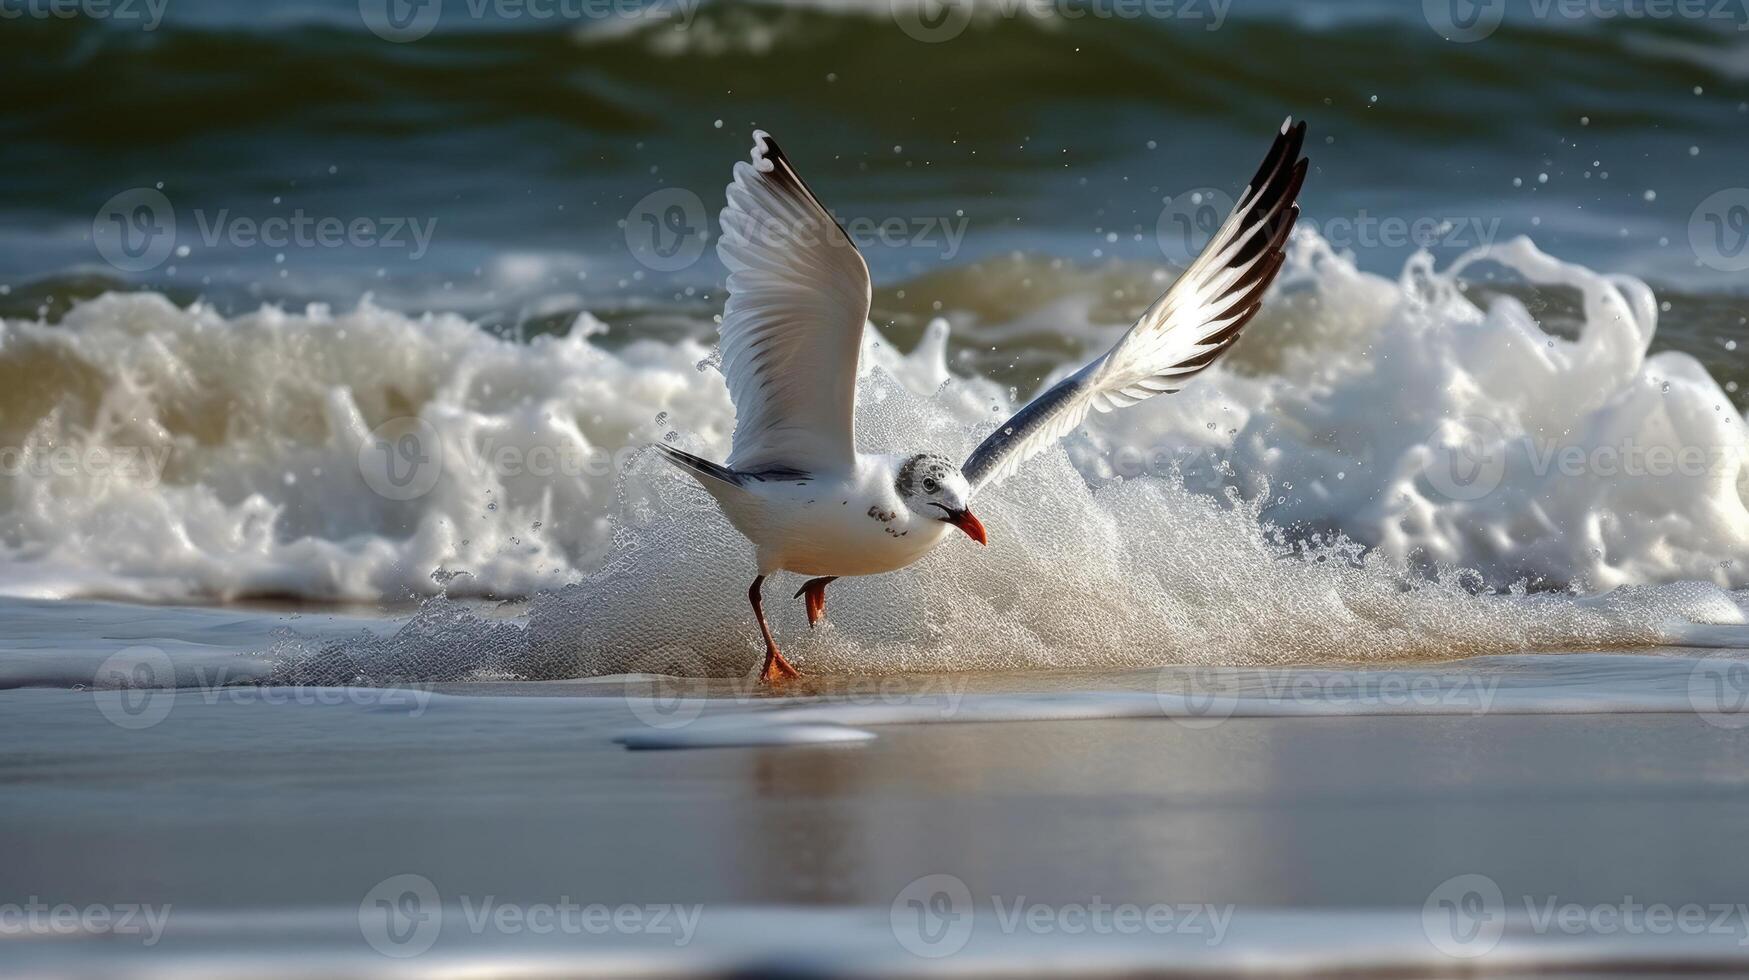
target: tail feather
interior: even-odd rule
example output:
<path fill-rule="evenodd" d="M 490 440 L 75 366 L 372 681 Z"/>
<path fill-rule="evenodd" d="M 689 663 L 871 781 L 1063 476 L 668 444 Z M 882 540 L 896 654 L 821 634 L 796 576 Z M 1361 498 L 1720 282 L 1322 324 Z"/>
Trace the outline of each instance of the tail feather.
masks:
<path fill-rule="evenodd" d="M 742 479 L 737 473 L 724 466 L 664 444 L 656 444 L 655 448 L 659 450 L 668 461 L 702 481 L 705 477 L 737 488 L 742 486 Z"/>

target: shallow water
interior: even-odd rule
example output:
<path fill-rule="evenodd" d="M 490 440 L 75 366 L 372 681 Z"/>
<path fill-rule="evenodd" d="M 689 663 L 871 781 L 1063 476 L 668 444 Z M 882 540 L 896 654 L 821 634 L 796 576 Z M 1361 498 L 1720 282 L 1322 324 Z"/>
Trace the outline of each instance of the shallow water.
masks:
<path fill-rule="evenodd" d="M 713 976 L 781 968 L 796 975 L 870 975 L 936 969 L 967 975 L 1049 972 L 1052 964 L 1123 975 L 1251 969 L 1444 975 L 1456 964 L 1482 971 L 1741 970 L 1749 927 L 1739 904 L 1749 691 L 1738 649 L 1496 657 L 1375 669 L 1174 667 L 1144 671 L 820 678 L 782 699 L 744 682 L 631 675 L 567 681 L 479 681 L 386 688 L 262 686 L 221 655 L 287 631 L 330 636 L 384 629 L 385 621 L 282 612 L 163 608 L 132 618 L 128 606 L 67 602 L 7 605 L 8 621 L 62 624 L 64 657 L 29 641 L 0 695 L 0 738 L 22 749 L 0 761 L 0 833 L 31 841 L 0 868 L 0 890 L 55 908 L 146 906 L 138 931 L 0 922 L 0 950 L 33 975 L 226 975 L 246 963 L 278 973 L 423 974 L 437 968 L 544 977 L 582 969 Z M 157 647 L 178 667 L 178 688 L 79 689 L 53 678 L 74 675 L 108 642 Z M 1457 929 L 1439 910 L 1477 888 L 1482 930 Z M 1684 909 L 1702 925 L 1647 927 L 1646 908 Z M 948 895 L 941 923 L 916 920 L 910 900 Z M 1549 912 L 1577 907 L 1579 926 Z"/>

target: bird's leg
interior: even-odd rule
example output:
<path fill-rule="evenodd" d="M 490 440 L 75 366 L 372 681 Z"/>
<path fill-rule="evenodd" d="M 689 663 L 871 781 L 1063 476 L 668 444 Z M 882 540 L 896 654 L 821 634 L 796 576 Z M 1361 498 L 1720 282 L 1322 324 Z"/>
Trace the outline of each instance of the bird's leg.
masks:
<path fill-rule="evenodd" d="M 768 683 L 781 679 L 799 677 L 799 673 L 783 656 L 776 645 L 762 609 L 761 590 L 765 575 L 759 575 L 753 582 L 749 591 L 749 598 L 766 645 L 766 657 L 760 676 L 761 681 Z"/>
<path fill-rule="evenodd" d="M 824 619 L 825 597 L 826 587 L 838 577 L 836 576 L 827 576 L 812 579 L 805 583 L 794 596 L 799 598 L 806 594 L 806 609 L 811 629 Z"/>

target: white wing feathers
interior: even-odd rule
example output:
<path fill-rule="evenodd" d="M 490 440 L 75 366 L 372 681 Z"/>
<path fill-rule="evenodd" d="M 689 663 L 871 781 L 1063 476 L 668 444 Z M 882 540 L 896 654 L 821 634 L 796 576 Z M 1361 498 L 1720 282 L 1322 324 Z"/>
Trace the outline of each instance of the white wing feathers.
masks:
<path fill-rule="evenodd" d="M 854 464 L 854 404 L 859 343 L 870 306 L 870 280 L 865 262 L 842 229 L 804 184 L 776 143 L 764 132 L 755 132 L 751 162 L 736 163 L 721 221 L 718 255 L 729 271 L 727 300 L 720 328 L 722 367 L 737 417 L 728 467 L 739 472 L 787 471 L 814 472 L 848 471 Z"/>
<path fill-rule="evenodd" d="M 1091 408 L 1104 412 L 1178 389 L 1227 350 L 1260 306 L 1261 299 L 1282 265 L 1285 241 L 1300 211 L 1295 201 L 1309 165 L 1300 155 L 1306 124 L 1295 125 L 1285 122 L 1271 150 L 1229 217 L 1200 254 L 1165 293 L 1109 351 L 1037 397 L 982 442 L 961 467 L 974 491 L 1005 478 L 1027 460 L 1082 423 Z"/>

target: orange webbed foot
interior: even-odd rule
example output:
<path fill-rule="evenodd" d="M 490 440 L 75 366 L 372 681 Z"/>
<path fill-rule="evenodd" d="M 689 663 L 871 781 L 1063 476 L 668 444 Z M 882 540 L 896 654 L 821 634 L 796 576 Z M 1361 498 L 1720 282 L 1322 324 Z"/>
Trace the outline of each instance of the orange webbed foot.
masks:
<path fill-rule="evenodd" d="M 766 661 L 759 676 L 762 683 L 773 684 L 786 680 L 797 678 L 801 675 L 774 646 L 768 649 Z"/>
<path fill-rule="evenodd" d="M 811 579 L 800 588 L 794 596 L 798 598 L 806 597 L 805 605 L 811 629 L 824 619 L 825 599 L 825 589 L 837 576 L 829 576 Z"/>

